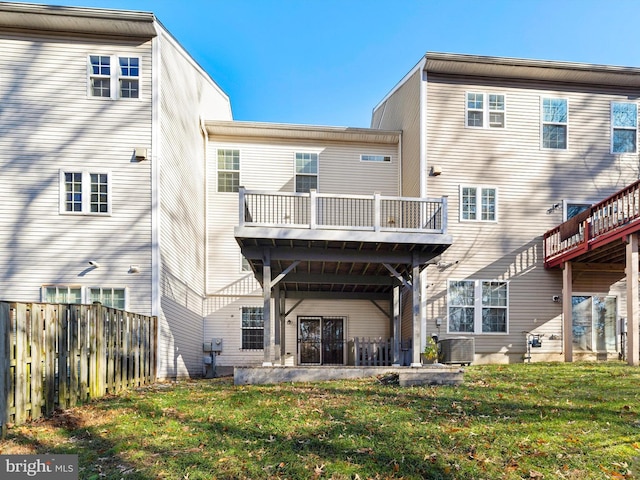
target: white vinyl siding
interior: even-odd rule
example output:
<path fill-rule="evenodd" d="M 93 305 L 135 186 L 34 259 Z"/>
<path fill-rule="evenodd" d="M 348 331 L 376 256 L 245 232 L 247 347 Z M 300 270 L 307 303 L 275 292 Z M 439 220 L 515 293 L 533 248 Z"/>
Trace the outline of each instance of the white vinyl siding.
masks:
<path fill-rule="evenodd" d="M 568 145 L 568 103 L 567 99 L 559 98 L 542 98 L 541 111 L 541 116 L 542 120 L 541 125 L 542 149 L 555 149 L 566 150 Z"/>
<path fill-rule="evenodd" d="M 497 93 L 473 92 L 466 92 L 466 126 L 476 128 L 505 128 L 506 105 L 505 95 Z"/>
<path fill-rule="evenodd" d="M 612 102 L 611 107 L 611 153 L 633 153 L 637 152 L 637 136 L 638 114 L 637 104 L 629 102 Z"/>

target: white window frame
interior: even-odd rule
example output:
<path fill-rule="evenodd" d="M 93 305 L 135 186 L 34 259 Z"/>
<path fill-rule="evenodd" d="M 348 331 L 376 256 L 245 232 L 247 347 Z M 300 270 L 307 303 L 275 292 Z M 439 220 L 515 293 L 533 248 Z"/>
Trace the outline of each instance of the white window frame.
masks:
<path fill-rule="evenodd" d="M 570 107 L 568 98 L 545 96 L 540 98 L 540 147 L 542 150 L 553 151 L 569 151 L 569 111 Z M 566 106 L 566 122 L 546 121 L 544 115 L 544 100 L 561 100 L 565 102 Z M 545 146 L 544 131 L 544 127 L 547 125 L 564 126 L 566 134 L 565 137 L 565 148 L 557 148 Z"/>
<path fill-rule="evenodd" d="M 59 213 L 62 215 L 83 215 L 110 216 L 112 213 L 112 175 L 110 171 L 91 171 L 69 168 L 59 170 Z M 92 186 L 91 175 L 106 175 L 107 179 L 107 212 L 91 212 L 92 198 Z M 66 208 L 66 174 L 81 174 L 81 211 L 68 211 Z"/>
<path fill-rule="evenodd" d="M 564 221 L 568 220 L 568 211 L 569 205 L 587 205 L 591 206 L 596 203 L 598 202 L 596 201 L 587 201 L 566 199 L 564 200 L 563 201 L 563 209 L 562 213 L 563 217 L 562 216 L 563 220 Z"/>
<path fill-rule="evenodd" d="M 316 185 L 315 190 L 319 190 L 320 178 L 319 180 L 320 160 L 320 153 L 316 151 L 296 151 L 293 156 L 294 158 L 293 162 L 294 176 L 294 192 L 300 192 L 298 189 L 298 184 L 297 180 L 299 176 L 302 177 L 316 177 Z M 311 173 L 299 173 L 297 166 L 298 155 L 316 155 L 316 170 L 315 174 Z M 304 191 L 301 193 L 305 193 L 308 191 Z"/>
<path fill-rule="evenodd" d="M 87 303 L 93 303 L 92 296 L 92 290 L 100 290 L 100 302 L 105 306 L 115 308 L 121 308 L 119 307 L 115 307 L 112 305 L 108 305 L 102 300 L 104 295 L 104 290 L 110 290 L 113 296 L 113 291 L 118 290 L 123 292 L 123 305 L 122 310 L 128 310 L 129 300 L 128 287 L 116 287 L 94 286 L 86 287 L 86 294 Z"/>
<path fill-rule="evenodd" d="M 509 335 L 510 287 L 510 281 L 500 280 L 472 279 L 449 279 L 447 282 L 447 333 L 452 334 L 487 335 Z M 451 308 L 460 308 L 458 307 L 473 308 L 474 328 L 472 332 L 452 330 L 451 327 L 450 314 Z M 473 305 L 451 305 L 450 286 L 451 282 L 466 282 L 473 283 L 474 291 Z M 505 331 L 499 332 L 483 331 L 482 327 L 483 311 L 484 307 L 505 310 Z M 506 306 L 496 305 L 483 305 L 483 298 L 482 294 L 483 286 L 488 283 L 498 283 L 506 287 Z"/>
<path fill-rule="evenodd" d="M 467 91 L 465 94 L 465 127 L 473 129 L 488 129 L 495 130 L 506 129 L 507 123 L 507 97 L 505 93 L 478 91 Z M 469 108 L 469 96 L 470 94 L 482 96 L 482 108 Z M 482 125 L 469 125 L 469 112 L 482 112 Z M 493 95 L 502 97 L 502 109 L 491 108 L 490 97 Z M 492 113 L 502 113 L 502 125 L 492 125 L 491 118 Z"/>
<path fill-rule="evenodd" d="M 459 187 L 459 222 L 472 222 L 493 223 L 497 223 L 499 218 L 498 203 L 498 188 L 494 186 L 482 185 L 473 185 L 461 184 Z M 464 189 L 472 189 L 470 188 L 476 189 L 476 219 L 464 218 L 464 208 L 463 195 Z M 484 192 L 488 190 L 493 190 L 495 199 L 494 203 L 495 219 L 482 219 L 482 201 Z"/>
<path fill-rule="evenodd" d="M 240 308 L 241 326 L 241 336 L 240 340 L 241 350 L 250 351 L 255 351 L 264 350 L 264 306 L 244 306 Z M 244 315 L 245 309 L 262 309 L 262 315 L 263 327 L 244 327 Z M 243 336 L 245 330 L 262 330 L 263 334 L 263 341 L 259 348 L 245 347 Z"/>
<path fill-rule="evenodd" d="M 612 101 L 610 105 L 610 129 L 611 127 L 610 136 L 611 140 L 610 145 L 610 153 L 619 155 L 630 154 L 638 154 L 638 105 L 636 102 L 622 101 Z M 635 126 L 631 127 L 627 126 L 614 126 L 614 117 L 613 112 L 615 104 L 627 104 L 634 105 L 636 110 L 636 117 Z M 614 136 L 616 130 L 621 131 L 631 131 L 635 132 L 635 141 L 634 150 L 630 152 L 619 152 L 614 150 Z"/>
<path fill-rule="evenodd" d="M 240 272 L 243 273 L 252 272 L 251 266 L 249 261 L 244 255 L 240 254 Z"/>
<path fill-rule="evenodd" d="M 392 158 L 391 155 L 366 154 L 360 154 L 360 162 L 379 163 L 391 163 Z"/>
<path fill-rule="evenodd" d="M 134 101 L 138 101 L 141 97 L 142 78 L 141 80 L 142 61 L 140 55 L 128 54 L 119 55 L 115 54 L 93 53 L 87 54 L 87 97 L 94 99 L 114 100 L 118 99 Z M 93 95 L 93 89 L 92 80 L 95 79 L 108 79 L 110 87 L 110 96 L 99 96 Z M 120 63 L 120 58 L 137 59 L 138 63 L 137 70 L 138 75 L 123 75 Z M 97 73 L 93 73 L 93 66 L 91 57 L 104 57 L 109 58 L 109 74 Z M 122 95 L 121 82 L 125 80 L 137 81 L 137 89 L 138 95 L 134 97 Z"/>
<path fill-rule="evenodd" d="M 85 293 L 83 287 L 79 285 L 50 284 L 46 284 L 41 286 L 41 301 L 44 303 L 69 303 L 67 302 L 61 302 L 57 301 L 61 290 L 66 290 L 68 296 L 71 290 L 79 290 L 80 294 L 80 301 L 71 303 L 73 304 L 83 304 L 85 301 Z M 47 297 L 47 290 L 56 288 L 56 301 L 52 302 L 48 302 Z"/>
<path fill-rule="evenodd" d="M 216 192 L 221 193 L 237 193 L 239 189 L 233 189 L 229 190 L 223 189 L 220 188 L 220 173 L 232 173 L 237 174 L 238 182 L 238 188 L 241 184 L 241 173 L 242 153 L 241 149 L 232 147 L 226 148 L 222 147 L 218 147 L 215 154 L 216 168 Z M 238 154 L 238 169 L 221 169 L 219 163 L 219 157 L 221 151 L 228 152 L 226 151 L 237 152 Z"/>

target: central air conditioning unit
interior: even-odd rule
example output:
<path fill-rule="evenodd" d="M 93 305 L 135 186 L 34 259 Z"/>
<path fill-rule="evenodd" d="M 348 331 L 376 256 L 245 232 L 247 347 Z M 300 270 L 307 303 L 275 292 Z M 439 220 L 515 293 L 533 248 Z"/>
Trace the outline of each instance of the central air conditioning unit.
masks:
<path fill-rule="evenodd" d="M 440 350 L 440 362 L 446 364 L 454 364 L 469 365 L 474 361 L 475 353 L 475 338 L 456 337 L 439 340 Z"/>

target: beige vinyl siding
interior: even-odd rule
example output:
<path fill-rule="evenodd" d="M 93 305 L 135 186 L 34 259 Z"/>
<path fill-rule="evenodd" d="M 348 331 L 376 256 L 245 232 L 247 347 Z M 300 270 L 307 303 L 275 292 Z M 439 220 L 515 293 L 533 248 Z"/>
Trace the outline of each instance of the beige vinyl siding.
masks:
<path fill-rule="evenodd" d="M 202 375 L 202 348 L 203 316 L 202 304 L 205 292 L 206 252 L 205 248 L 206 228 L 206 141 L 200 125 L 202 118 L 230 119 L 229 101 L 226 96 L 167 33 L 161 30 L 159 38 L 160 44 L 160 87 L 159 138 L 161 156 L 153 159 L 159 162 L 160 228 L 161 288 L 163 315 L 159 337 L 159 349 L 163 360 L 158 367 L 159 376 Z M 172 305 L 165 311 L 164 305 Z"/>
<path fill-rule="evenodd" d="M 93 40 L 36 35 L 0 34 L 0 69 L 3 73 L 0 83 L 2 106 L 0 110 L 0 215 L 3 227 L 0 231 L 0 268 L 3 272 L 0 288 L 3 300 L 40 301 L 42 284 L 51 284 L 127 288 L 129 310 L 144 314 L 151 314 L 151 216 L 150 163 L 132 161 L 134 146 L 151 144 L 151 42 L 118 40 Z M 132 100 L 108 100 L 87 97 L 87 59 L 89 54 L 135 56 L 141 59 L 140 99 Z M 110 216 L 59 215 L 59 169 L 70 171 L 111 172 L 112 212 Z M 131 264 L 140 265 L 140 273 L 135 275 L 127 273 Z M 100 269 L 88 269 L 89 259 L 101 263 Z"/>
<path fill-rule="evenodd" d="M 217 149 L 234 149 L 240 151 L 240 184 L 249 190 L 295 192 L 295 152 L 313 152 L 319 155 L 319 166 L 318 191 L 323 193 L 371 195 L 375 192 L 391 196 L 398 195 L 397 169 L 398 165 L 397 150 L 395 146 L 301 142 L 292 143 L 275 140 L 252 141 L 218 138 L 210 140 L 208 148 L 209 167 L 208 174 L 209 202 L 208 216 L 209 232 L 209 259 L 208 294 L 218 293 L 246 276 L 248 272 L 240 272 L 240 251 L 233 235 L 233 229 L 238 223 L 238 194 L 234 192 L 217 192 Z M 374 154 L 391 156 L 391 163 L 360 162 L 360 154 Z"/>
<path fill-rule="evenodd" d="M 475 351 L 497 362 L 498 357 L 519 359 L 525 348 L 525 332 L 534 329 L 559 333 L 561 304 L 552 301 L 552 296 L 562 294 L 561 270 L 546 271 L 543 267 L 542 234 L 562 221 L 562 208 L 547 214 L 550 206 L 563 200 L 596 200 L 604 198 L 636 179 L 638 174 L 637 155 L 618 156 L 609 154 L 610 142 L 609 121 L 611 100 L 625 100 L 635 92 L 613 89 L 583 88 L 579 86 L 547 85 L 516 81 L 497 84 L 485 79 L 458 79 L 430 75 L 428 87 L 428 158 L 439 160 L 443 170 L 442 176 L 428 178 L 428 191 L 431 196 L 449 196 L 449 231 L 455 243 L 443 255 L 443 261 L 459 263 L 445 269 L 429 267 L 428 325 L 433 326 L 437 316 L 447 319 L 447 279 L 505 280 L 509 282 L 509 334 L 477 335 Z M 465 129 L 465 95 L 467 91 L 504 93 L 506 97 L 506 129 Z M 560 97 L 569 100 L 568 150 L 544 150 L 540 148 L 540 102 L 542 97 Z M 459 221 L 459 185 L 496 187 L 498 197 L 498 221 L 494 223 Z"/>
<path fill-rule="evenodd" d="M 286 318 L 292 324 L 285 324 L 285 364 L 290 365 L 298 364 L 297 351 L 297 332 L 298 318 L 311 316 L 345 317 L 345 343 L 355 337 L 376 338 L 387 338 L 391 336 L 390 319 L 368 300 L 314 300 L 308 299 L 299 304 Z M 263 350 L 241 350 L 241 319 L 242 307 L 263 305 L 262 298 L 255 297 L 235 298 L 226 297 L 210 302 L 210 310 L 205 318 L 205 330 L 204 337 L 207 342 L 212 338 L 223 338 L 223 352 L 216 358 L 218 366 L 244 366 L 261 364 L 264 359 Z M 379 306 L 388 311 L 390 302 L 377 301 Z M 287 300 L 286 310 L 291 309 L 297 301 Z"/>
<path fill-rule="evenodd" d="M 402 130 L 402 150 L 403 162 L 401 172 L 401 196 L 416 197 L 421 196 L 420 187 L 420 141 L 422 133 L 420 129 L 420 84 L 422 76 L 422 71 L 418 70 L 407 79 L 374 113 L 374 119 L 372 124 L 375 128 L 397 130 Z"/>

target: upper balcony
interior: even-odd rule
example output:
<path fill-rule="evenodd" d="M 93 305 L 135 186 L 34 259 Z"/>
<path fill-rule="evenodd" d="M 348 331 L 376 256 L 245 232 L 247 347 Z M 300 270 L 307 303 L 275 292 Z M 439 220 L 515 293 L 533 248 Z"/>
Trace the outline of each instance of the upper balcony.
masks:
<path fill-rule="evenodd" d="M 351 291 L 383 293 L 392 285 L 388 277 L 407 278 L 415 267 L 422 268 L 452 244 L 452 238 L 446 233 L 447 221 L 447 198 L 419 198 L 382 196 L 378 194 L 358 195 L 321 194 L 314 191 L 307 193 L 248 191 L 241 187 L 239 191 L 239 221 L 234 233 L 243 254 L 250 262 L 254 271 L 259 275 L 266 260 L 271 263 L 273 274 L 283 273 L 290 282 L 294 277 L 299 284 L 285 284 L 285 289 L 292 291 L 322 289 L 326 291 Z"/>
<path fill-rule="evenodd" d="M 567 261 L 578 261 L 582 263 L 600 263 L 619 264 L 624 263 L 625 253 L 623 242 L 625 236 L 640 230 L 640 180 L 639 180 L 561 224 L 544 234 L 544 262 L 546 268 L 554 268 Z"/>

